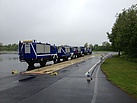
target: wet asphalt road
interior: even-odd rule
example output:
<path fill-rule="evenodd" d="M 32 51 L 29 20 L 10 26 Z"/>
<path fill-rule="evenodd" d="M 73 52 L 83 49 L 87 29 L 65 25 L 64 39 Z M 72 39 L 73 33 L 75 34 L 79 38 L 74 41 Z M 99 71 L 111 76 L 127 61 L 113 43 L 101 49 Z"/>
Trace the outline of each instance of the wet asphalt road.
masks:
<path fill-rule="evenodd" d="M 57 76 L 45 75 L 39 75 L 29 80 L 18 82 L 23 78 L 28 77 L 32 77 L 34 76 L 26 75 L 17 75 L 5 78 L 3 78 L 0 82 L 0 103 L 137 103 L 137 100 L 131 97 L 120 89 L 113 85 L 111 82 L 107 81 L 106 77 L 102 72 L 100 68 L 100 64 L 97 65 L 92 75 L 93 79 L 89 84 L 86 80 L 86 78 L 85 73 L 91 68 L 99 61 L 99 57 L 95 57 L 90 59 L 89 59 L 80 63 L 75 64 L 65 68 L 58 71 L 58 75 Z"/>

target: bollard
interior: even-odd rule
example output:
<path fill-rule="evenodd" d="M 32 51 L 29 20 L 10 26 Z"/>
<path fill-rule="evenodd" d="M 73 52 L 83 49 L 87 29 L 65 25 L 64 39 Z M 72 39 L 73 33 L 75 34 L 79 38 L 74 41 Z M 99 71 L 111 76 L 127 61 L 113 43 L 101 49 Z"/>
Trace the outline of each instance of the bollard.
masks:
<path fill-rule="evenodd" d="M 12 74 L 18 74 L 18 71 L 16 70 L 12 70 Z"/>
<path fill-rule="evenodd" d="M 52 74 L 56 75 L 59 73 L 55 72 Z"/>
<path fill-rule="evenodd" d="M 53 72 L 49 75 L 53 75 L 52 76 L 54 75 L 55 76 L 59 74 L 57 72 Z"/>

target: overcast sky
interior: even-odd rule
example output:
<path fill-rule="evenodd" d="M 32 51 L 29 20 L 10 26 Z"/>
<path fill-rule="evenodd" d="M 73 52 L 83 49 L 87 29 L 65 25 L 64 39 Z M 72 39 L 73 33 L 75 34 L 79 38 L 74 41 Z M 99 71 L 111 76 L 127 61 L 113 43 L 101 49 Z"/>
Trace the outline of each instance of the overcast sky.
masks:
<path fill-rule="evenodd" d="M 65 44 L 70 45 L 83 45 L 87 42 L 90 44 L 97 44 L 101 45 L 103 41 L 108 41 L 107 38 L 106 32 L 111 32 L 111 29 L 116 19 L 115 17 L 116 13 L 122 12 L 123 7 L 124 8 L 128 8 L 133 4 L 137 3 L 137 0 L 0 0 L 0 40 L 3 44 L 18 43 L 19 40 L 29 40 L 34 39 L 43 42 L 47 42 L 52 44 L 61 45 Z"/>

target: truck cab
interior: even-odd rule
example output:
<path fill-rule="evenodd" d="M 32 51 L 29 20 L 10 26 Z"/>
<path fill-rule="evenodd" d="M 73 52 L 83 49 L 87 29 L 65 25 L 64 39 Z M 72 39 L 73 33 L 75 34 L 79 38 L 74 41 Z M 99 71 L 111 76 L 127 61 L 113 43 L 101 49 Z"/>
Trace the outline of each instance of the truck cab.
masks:
<path fill-rule="evenodd" d="M 68 60 L 69 56 L 70 58 L 71 56 L 70 46 L 58 46 L 58 54 L 57 52 L 58 56 L 58 62 L 60 62 L 60 59 L 64 59 L 62 60 L 64 61 Z"/>

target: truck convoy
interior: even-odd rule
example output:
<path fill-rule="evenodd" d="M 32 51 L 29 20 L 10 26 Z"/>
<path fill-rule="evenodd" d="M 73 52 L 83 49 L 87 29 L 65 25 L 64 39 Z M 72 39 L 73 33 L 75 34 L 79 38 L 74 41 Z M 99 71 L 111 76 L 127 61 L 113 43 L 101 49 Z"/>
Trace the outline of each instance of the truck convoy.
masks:
<path fill-rule="evenodd" d="M 62 58 L 64 60 L 62 61 L 67 61 L 69 57 L 70 58 L 73 59 L 79 57 L 89 54 L 92 54 L 92 50 L 91 48 L 79 47 L 73 47 L 65 45 L 66 46 L 59 46 L 53 45 L 46 43 L 39 42 L 35 40 L 26 40 L 24 41 L 19 41 L 19 60 L 22 62 L 26 62 L 28 65 L 28 69 L 26 70 L 31 70 L 35 68 L 34 64 L 37 63 L 39 63 L 41 67 L 44 67 L 48 61 L 54 61 L 52 62 L 57 63 L 61 61 Z"/>

